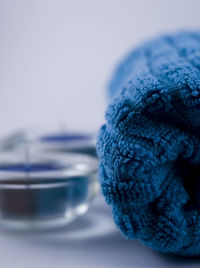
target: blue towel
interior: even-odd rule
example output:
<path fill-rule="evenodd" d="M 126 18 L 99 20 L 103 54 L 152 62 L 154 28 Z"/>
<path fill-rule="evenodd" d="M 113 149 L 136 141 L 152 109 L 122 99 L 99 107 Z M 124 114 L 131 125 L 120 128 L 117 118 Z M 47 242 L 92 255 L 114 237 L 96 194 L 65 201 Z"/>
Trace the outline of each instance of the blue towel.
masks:
<path fill-rule="evenodd" d="M 99 173 L 102 190 L 108 204 L 112 206 L 114 221 L 125 236 L 131 239 L 138 239 L 153 249 L 163 252 L 169 252 L 177 254 L 194 256 L 200 254 L 200 32 L 192 32 L 186 31 L 170 35 L 166 35 L 150 41 L 133 50 L 122 62 L 117 69 L 109 87 L 110 101 L 106 114 L 106 122 L 100 129 L 97 141 L 97 150 L 100 161 Z"/>

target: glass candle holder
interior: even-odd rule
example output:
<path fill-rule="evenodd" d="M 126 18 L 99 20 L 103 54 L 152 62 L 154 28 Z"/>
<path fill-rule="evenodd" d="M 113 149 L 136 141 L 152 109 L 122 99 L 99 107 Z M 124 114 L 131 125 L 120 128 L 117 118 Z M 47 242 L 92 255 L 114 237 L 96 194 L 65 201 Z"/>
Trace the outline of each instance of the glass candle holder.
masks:
<path fill-rule="evenodd" d="M 53 133 L 53 132 L 48 134 L 39 136 L 37 140 L 43 149 L 52 151 L 63 152 L 74 152 L 86 154 L 93 156 L 96 156 L 95 140 L 95 136 L 91 134 L 80 133 L 76 132 L 57 132 Z"/>
<path fill-rule="evenodd" d="M 25 139 L 25 132 L 22 130 L 18 130 L 13 132 L 12 132 L 7 135 L 0 137 L 0 152 L 9 151 L 13 150 L 14 149 L 19 145 L 24 143 Z"/>
<path fill-rule="evenodd" d="M 14 151 L 0 154 L 0 227 L 16 229 L 33 229 L 55 227 L 69 223 L 78 216 L 86 212 L 92 200 L 97 193 L 99 188 L 97 180 L 97 160 L 89 156 L 74 153 L 60 154 L 50 154 L 38 152 L 24 156 L 23 150 L 16 150 Z"/>
<path fill-rule="evenodd" d="M 73 132 L 64 130 L 56 131 L 52 131 L 47 129 L 42 131 L 39 127 L 38 130 L 24 130 L 14 132 L 8 135 L 2 139 L 0 139 L 0 151 L 12 150 L 21 146 L 28 143 L 38 147 L 41 150 L 56 152 L 71 152 L 85 154 L 90 155 L 96 157 L 96 148 L 95 144 L 96 142 L 96 138 L 94 134 L 90 134 L 81 132 Z"/>

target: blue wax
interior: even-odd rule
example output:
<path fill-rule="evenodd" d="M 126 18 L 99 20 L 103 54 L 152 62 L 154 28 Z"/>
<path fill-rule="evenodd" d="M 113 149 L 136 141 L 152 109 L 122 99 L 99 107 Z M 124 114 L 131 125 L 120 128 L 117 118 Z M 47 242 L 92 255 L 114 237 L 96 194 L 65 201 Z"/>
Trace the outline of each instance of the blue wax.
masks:
<path fill-rule="evenodd" d="M 43 142 L 59 142 L 63 143 L 75 141 L 86 141 L 91 139 L 91 135 L 81 134 L 71 134 L 63 133 L 60 133 L 56 134 L 51 134 L 43 136 L 39 139 Z"/>
<path fill-rule="evenodd" d="M 63 170 L 65 167 L 56 163 L 33 163 L 29 164 L 23 163 L 11 164 L 7 163 L 9 164 L 0 164 L 0 171 L 18 172 L 45 172 L 52 171 Z"/>

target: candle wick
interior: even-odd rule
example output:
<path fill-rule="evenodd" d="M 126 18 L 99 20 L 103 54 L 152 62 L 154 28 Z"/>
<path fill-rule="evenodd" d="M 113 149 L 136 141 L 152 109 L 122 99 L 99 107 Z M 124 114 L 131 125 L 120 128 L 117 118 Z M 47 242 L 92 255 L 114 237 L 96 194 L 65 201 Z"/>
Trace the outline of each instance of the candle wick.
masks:
<path fill-rule="evenodd" d="M 27 174 L 30 170 L 30 167 L 31 163 L 30 152 L 29 147 L 27 144 L 25 147 L 25 163 Z"/>

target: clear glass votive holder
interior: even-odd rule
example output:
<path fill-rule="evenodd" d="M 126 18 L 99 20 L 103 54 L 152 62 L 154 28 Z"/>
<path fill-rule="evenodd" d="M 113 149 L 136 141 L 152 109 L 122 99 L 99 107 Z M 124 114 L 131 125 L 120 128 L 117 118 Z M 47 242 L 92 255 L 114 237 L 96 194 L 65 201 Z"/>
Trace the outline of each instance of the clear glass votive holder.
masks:
<path fill-rule="evenodd" d="M 97 171 L 98 161 L 94 158 L 90 156 L 73 153 L 66 153 L 66 154 L 38 152 L 24 154 L 23 150 L 14 150 L 9 152 L 0 153 L 0 227 L 16 229 L 39 229 L 62 226 L 70 222 L 80 215 L 86 212 L 92 200 L 99 190 L 99 185 L 97 179 Z"/>

